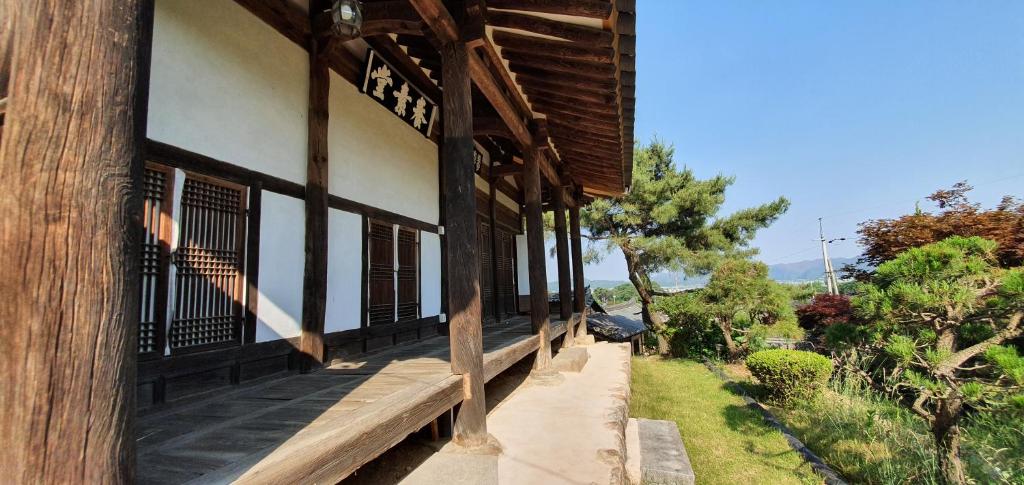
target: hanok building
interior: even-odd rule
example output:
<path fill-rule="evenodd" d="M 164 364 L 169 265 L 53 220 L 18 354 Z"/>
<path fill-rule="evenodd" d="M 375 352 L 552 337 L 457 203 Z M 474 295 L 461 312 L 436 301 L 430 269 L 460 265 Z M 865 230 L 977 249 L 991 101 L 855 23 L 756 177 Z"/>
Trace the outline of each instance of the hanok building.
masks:
<path fill-rule="evenodd" d="M 578 210 L 593 198 L 620 195 L 630 186 L 633 138 L 635 21 L 633 0 L 391 0 L 84 0 L 72 2 L 3 2 L 0 18 L 1 99 L 0 239 L 4 308 L 2 430 L 7 439 L 0 466 L 13 481 L 326 482 L 344 477 L 418 429 L 451 415 L 454 442 L 475 447 L 487 439 L 483 384 L 515 363 L 533 355 L 535 372 L 545 372 L 555 345 L 569 345 L 586 329 Z M 549 317 L 542 213 L 555 211 L 560 312 Z"/>

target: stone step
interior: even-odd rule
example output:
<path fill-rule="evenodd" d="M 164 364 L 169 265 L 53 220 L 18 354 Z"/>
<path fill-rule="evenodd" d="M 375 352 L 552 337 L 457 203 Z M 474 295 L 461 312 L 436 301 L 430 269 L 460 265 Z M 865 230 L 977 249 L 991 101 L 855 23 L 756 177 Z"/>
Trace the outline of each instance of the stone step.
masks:
<path fill-rule="evenodd" d="M 689 459 L 675 423 L 671 421 L 630 418 L 626 427 L 626 473 L 630 483 L 637 485 L 694 485 L 695 477 Z"/>
<path fill-rule="evenodd" d="M 553 359 L 551 365 L 554 370 L 561 372 L 570 372 L 577 373 L 582 371 L 589 359 L 589 353 L 585 347 L 568 347 L 570 348 L 561 349 Z"/>

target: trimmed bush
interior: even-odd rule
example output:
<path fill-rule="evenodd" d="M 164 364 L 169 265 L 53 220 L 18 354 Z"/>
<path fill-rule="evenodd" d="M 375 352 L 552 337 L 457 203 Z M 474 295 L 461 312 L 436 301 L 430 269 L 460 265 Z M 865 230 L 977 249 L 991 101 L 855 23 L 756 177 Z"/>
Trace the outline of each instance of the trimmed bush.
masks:
<path fill-rule="evenodd" d="M 831 360 L 817 353 L 805 351 L 781 349 L 770 349 L 753 353 L 746 359 L 746 365 L 753 375 L 765 386 L 770 400 L 785 405 L 796 399 L 812 398 L 819 394 L 828 381 L 833 369 Z"/>

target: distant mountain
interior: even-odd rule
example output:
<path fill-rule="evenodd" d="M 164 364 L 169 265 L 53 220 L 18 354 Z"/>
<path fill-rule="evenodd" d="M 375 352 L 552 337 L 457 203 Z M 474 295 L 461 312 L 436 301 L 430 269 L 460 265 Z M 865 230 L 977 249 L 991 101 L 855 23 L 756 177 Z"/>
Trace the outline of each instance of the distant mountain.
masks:
<path fill-rule="evenodd" d="M 824 276 L 824 264 L 822 258 L 817 259 L 788 263 L 769 265 L 769 277 L 780 282 L 803 282 L 815 280 L 822 280 Z M 662 272 L 653 276 L 652 281 L 665 288 L 674 287 L 688 288 L 701 287 L 705 285 L 708 278 L 704 277 L 687 278 L 680 273 Z M 856 258 L 847 258 L 839 257 L 831 259 L 833 266 L 837 272 L 846 264 L 856 264 Z"/>
<path fill-rule="evenodd" d="M 816 280 L 822 280 L 824 277 L 824 263 L 822 258 L 789 263 L 769 265 L 769 276 L 776 281 L 787 282 L 798 282 Z M 831 258 L 833 267 L 837 272 L 841 270 L 844 265 L 856 263 L 856 258 L 850 258 L 837 257 Z"/>
<path fill-rule="evenodd" d="M 602 288 L 613 288 L 620 285 L 629 283 L 629 281 L 623 280 L 591 280 L 587 279 L 585 283 L 593 289 Z"/>

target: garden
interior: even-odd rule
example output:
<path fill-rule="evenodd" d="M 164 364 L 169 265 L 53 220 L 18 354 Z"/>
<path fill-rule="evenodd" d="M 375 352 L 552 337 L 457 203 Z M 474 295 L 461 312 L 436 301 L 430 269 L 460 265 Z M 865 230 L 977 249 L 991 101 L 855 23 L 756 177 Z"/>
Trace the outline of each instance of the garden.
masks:
<path fill-rule="evenodd" d="M 822 293 L 820 285 L 786 285 L 770 280 L 765 266 L 740 250 L 683 249 L 694 273 L 710 275 L 707 284 L 699 290 L 669 294 L 651 286 L 648 273 L 672 260 L 664 248 L 679 251 L 687 242 L 666 243 L 665 227 L 637 218 L 644 233 L 631 239 L 615 236 L 628 261 L 637 247 L 651 248 L 632 257 L 641 270 L 631 277 L 645 311 L 658 356 L 637 359 L 634 365 L 633 413 L 638 416 L 677 421 L 700 483 L 794 483 L 823 480 L 808 474 L 807 460 L 785 445 L 780 429 L 787 431 L 839 476 L 852 483 L 1024 484 L 1024 236 L 1024 204 L 1010 197 L 989 211 L 967 201 L 966 183 L 931 195 L 940 210 L 865 222 L 859 230 L 864 251 L 860 266 L 847 268 L 839 294 Z M 782 426 L 772 427 L 742 404 L 746 395 Z M 717 382 L 705 365 L 723 373 L 730 382 Z M 772 480 L 750 478 L 766 472 Z M 771 216 L 754 225 L 770 224 Z"/>

